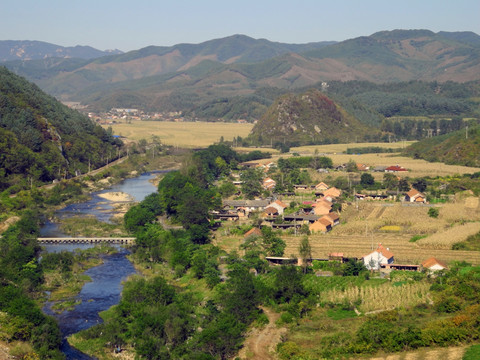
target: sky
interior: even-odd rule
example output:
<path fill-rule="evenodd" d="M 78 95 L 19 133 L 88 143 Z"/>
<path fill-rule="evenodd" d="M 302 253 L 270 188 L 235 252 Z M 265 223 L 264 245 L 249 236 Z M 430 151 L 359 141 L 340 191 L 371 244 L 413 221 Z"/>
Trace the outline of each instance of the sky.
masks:
<path fill-rule="evenodd" d="M 124 51 L 136 50 L 150 45 L 169 46 L 181 43 L 199 43 L 236 34 L 242 34 L 257 39 L 263 38 L 272 41 L 296 44 L 323 41 L 340 41 L 361 36 L 367 36 L 379 31 L 399 29 L 427 29 L 433 31 L 472 31 L 480 35 L 480 0 L 321 0 L 172 0 L 1 0 L 0 5 L 0 40 L 39 40 L 63 46 L 88 45 L 100 50 L 117 49 Z"/>

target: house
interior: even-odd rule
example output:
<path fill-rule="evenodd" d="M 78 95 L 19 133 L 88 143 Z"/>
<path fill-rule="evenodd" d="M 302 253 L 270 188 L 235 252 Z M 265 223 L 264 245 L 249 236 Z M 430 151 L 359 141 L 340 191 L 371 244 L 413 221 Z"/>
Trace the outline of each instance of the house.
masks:
<path fill-rule="evenodd" d="M 325 233 L 331 230 L 331 223 L 326 220 L 322 218 L 309 225 L 309 229 L 311 233 Z"/>
<path fill-rule="evenodd" d="M 373 171 L 376 172 L 385 172 L 387 168 L 387 166 L 377 166 L 373 168 Z"/>
<path fill-rule="evenodd" d="M 330 253 L 328 256 L 328 260 L 331 261 L 340 261 L 342 263 L 346 262 L 345 261 L 344 253 L 333 252 L 335 253 Z"/>
<path fill-rule="evenodd" d="M 263 217 L 268 219 L 272 219 L 272 220 L 276 218 L 279 214 L 279 212 L 277 208 L 269 206 L 269 207 L 266 208 L 263 213 Z"/>
<path fill-rule="evenodd" d="M 405 201 L 413 203 L 426 203 L 426 196 L 415 189 L 411 189 L 410 191 L 405 194 Z"/>
<path fill-rule="evenodd" d="M 367 171 L 369 170 L 369 166 L 368 166 L 364 164 L 358 164 L 357 162 L 356 167 L 357 165 L 357 170 L 360 171 Z"/>
<path fill-rule="evenodd" d="M 318 191 L 322 192 L 328 189 L 329 187 L 328 185 L 323 182 L 321 182 L 315 186 L 315 190 Z"/>
<path fill-rule="evenodd" d="M 232 208 L 238 211 L 242 211 L 247 217 L 251 211 L 261 211 L 265 209 L 269 204 L 271 200 L 223 200 L 222 202 L 223 208 L 227 210 Z"/>
<path fill-rule="evenodd" d="M 310 185 L 298 184 L 294 184 L 293 186 L 295 190 L 301 190 L 306 191 L 311 189 L 311 186 Z"/>
<path fill-rule="evenodd" d="M 253 237 L 262 236 L 262 233 L 260 229 L 256 227 L 255 227 L 251 229 L 244 234 L 244 240 L 245 242 L 248 238 Z"/>
<path fill-rule="evenodd" d="M 315 204 L 314 211 L 313 211 L 315 215 L 317 215 L 321 216 L 329 214 L 331 212 L 332 206 L 327 205 L 325 202 L 321 202 L 323 203 L 319 203 Z"/>
<path fill-rule="evenodd" d="M 276 181 L 268 177 L 263 180 L 263 184 L 262 185 L 264 189 L 268 190 L 272 190 L 274 189 L 276 185 Z"/>
<path fill-rule="evenodd" d="M 278 214 L 283 214 L 284 210 L 288 207 L 286 204 L 279 200 L 277 200 L 268 205 L 268 207 L 272 207 L 278 210 Z"/>
<path fill-rule="evenodd" d="M 331 212 L 323 217 L 327 218 L 327 220 L 331 221 L 332 226 L 335 226 L 339 224 L 339 219 L 340 219 L 339 215 L 335 212 Z"/>
<path fill-rule="evenodd" d="M 394 256 L 392 252 L 390 252 L 388 248 L 384 248 L 382 244 L 379 244 L 376 250 L 362 257 L 365 265 L 367 269 L 372 270 L 378 270 L 382 264 L 392 264 L 394 261 Z"/>
<path fill-rule="evenodd" d="M 408 170 L 398 165 L 393 165 L 395 166 L 390 166 L 385 169 L 385 172 L 404 172 L 408 171 Z"/>
<path fill-rule="evenodd" d="M 309 223 L 313 223 L 317 221 L 317 220 L 321 217 L 317 215 L 305 214 L 287 214 L 289 215 L 284 215 L 284 220 L 288 222 L 295 222 L 301 224 L 305 223 L 305 224 Z"/>
<path fill-rule="evenodd" d="M 328 198 L 332 198 L 332 199 L 336 198 L 340 196 L 342 192 L 341 190 L 336 188 L 337 187 L 331 187 L 323 192 L 323 196 L 328 199 Z"/>
<path fill-rule="evenodd" d="M 445 263 L 438 260 L 434 257 L 432 257 L 421 263 L 421 268 L 430 272 L 434 272 L 446 269 L 448 268 L 446 264 Z"/>

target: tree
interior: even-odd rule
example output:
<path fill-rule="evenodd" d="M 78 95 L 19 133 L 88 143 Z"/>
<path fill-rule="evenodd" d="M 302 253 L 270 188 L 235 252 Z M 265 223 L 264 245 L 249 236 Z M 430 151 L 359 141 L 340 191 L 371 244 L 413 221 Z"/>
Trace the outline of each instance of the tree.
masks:
<path fill-rule="evenodd" d="M 349 172 L 357 172 L 358 170 L 356 162 L 352 159 L 350 159 L 346 165 L 346 171 Z"/>
<path fill-rule="evenodd" d="M 412 183 L 412 187 L 419 191 L 419 192 L 423 192 L 425 191 L 427 187 L 427 183 L 426 179 L 422 178 L 419 179 Z"/>
<path fill-rule="evenodd" d="M 299 246 L 299 250 L 300 258 L 302 262 L 302 267 L 304 275 L 307 272 L 308 260 L 312 258 L 311 249 L 311 247 L 309 241 L 308 236 L 304 236 L 301 241 L 300 245 Z"/>
<path fill-rule="evenodd" d="M 231 196 L 236 193 L 237 190 L 235 186 L 232 182 L 228 181 L 224 181 L 218 188 L 218 191 L 223 198 L 227 198 Z"/>
<path fill-rule="evenodd" d="M 408 191 L 410 190 L 410 186 L 407 180 L 405 179 L 400 179 L 398 183 L 398 190 L 402 192 Z"/>
<path fill-rule="evenodd" d="M 367 187 L 375 184 L 374 178 L 371 174 L 367 173 L 362 173 L 360 181 L 360 184 L 365 187 Z"/>
<path fill-rule="evenodd" d="M 383 183 L 384 187 L 390 190 L 397 189 L 398 185 L 398 177 L 391 173 L 385 173 L 383 177 Z"/>
<path fill-rule="evenodd" d="M 259 172 L 254 169 L 247 169 L 241 172 L 240 180 L 244 183 L 242 183 L 242 192 L 247 199 L 253 199 L 261 194 L 262 190 L 261 183 L 261 176 Z"/>

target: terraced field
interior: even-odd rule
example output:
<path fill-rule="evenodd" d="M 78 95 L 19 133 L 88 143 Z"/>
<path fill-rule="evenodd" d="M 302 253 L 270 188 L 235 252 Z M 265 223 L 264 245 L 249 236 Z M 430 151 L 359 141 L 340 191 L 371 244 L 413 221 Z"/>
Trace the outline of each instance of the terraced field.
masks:
<path fill-rule="evenodd" d="M 395 259 L 395 263 L 402 264 L 418 264 L 432 256 L 447 262 L 456 260 L 459 261 L 466 261 L 476 265 L 480 265 L 480 252 L 470 251 L 452 250 L 424 248 L 414 243 L 409 242 L 410 237 L 394 235 L 382 235 L 368 236 L 360 235 L 356 236 L 352 235 L 338 236 L 326 234 L 328 235 L 311 235 L 309 239 L 312 250 L 312 254 L 313 258 L 328 258 L 328 254 L 334 252 L 343 252 L 345 257 L 355 257 L 359 258 L 369 253 L 377 247 L 378 243 L 382 243 L 384 247 L 388 248 L 393 252 Z M 298 256 L 298 250 L 302 237 L 289 236 L 283 238 L 287 245 L 284 254 Z"/>

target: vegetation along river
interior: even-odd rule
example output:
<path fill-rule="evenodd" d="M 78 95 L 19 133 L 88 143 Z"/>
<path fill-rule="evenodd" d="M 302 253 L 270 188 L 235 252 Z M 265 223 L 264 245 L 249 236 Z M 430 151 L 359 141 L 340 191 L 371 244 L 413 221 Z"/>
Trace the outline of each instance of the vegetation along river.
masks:
<path fill-rule="evenodd" d="M 85 271 L 92 281 L 85 284 L 77 298 L 82 302 L 72 310 L 58 314 L 51 310 L 51 303 L 47 303 L 44 309 L 46 313 L 55 317 L 59 323 L 63 337 L 62 350 L 68 359 L 90 359 L 92 358 L 69 346 L 66 340 L 68 336 L 97 324 L 101 321 L 99 312 L 106 310 L 119 302 L 122 289 L 122 281 L 135 272 L 133 265 L 126 257 L 128 250 L 118 247 L 118 252 L 112 255 L 105 256 L 103 264 Z M 151 181 L 156 175 L 152 173 L 146 173 L 135 178 L 127 179 L 107 190 L 92 194 L 92 198 L 86 202 L 70 205 L 58 211 L 54 216 L 59 219 L 76 215 L 95 215 L 100 221 L 108 221 L 113 214 L 113 207 L 98 195 L 104 192 L 123 192 L 129 194 L 137 201 L 141 201 L 148 195 L 156 190 Z M 93 246 L 88 244 L 60 244 L 56 245 L 45 245 L 45 251 L 54 252 L 66 250 L 71 251 L 77 248 L 85 248 Z M 55 223 L 49 222 L 41 230 L 41 236 L 58 237 L 65 237 Z"/>

